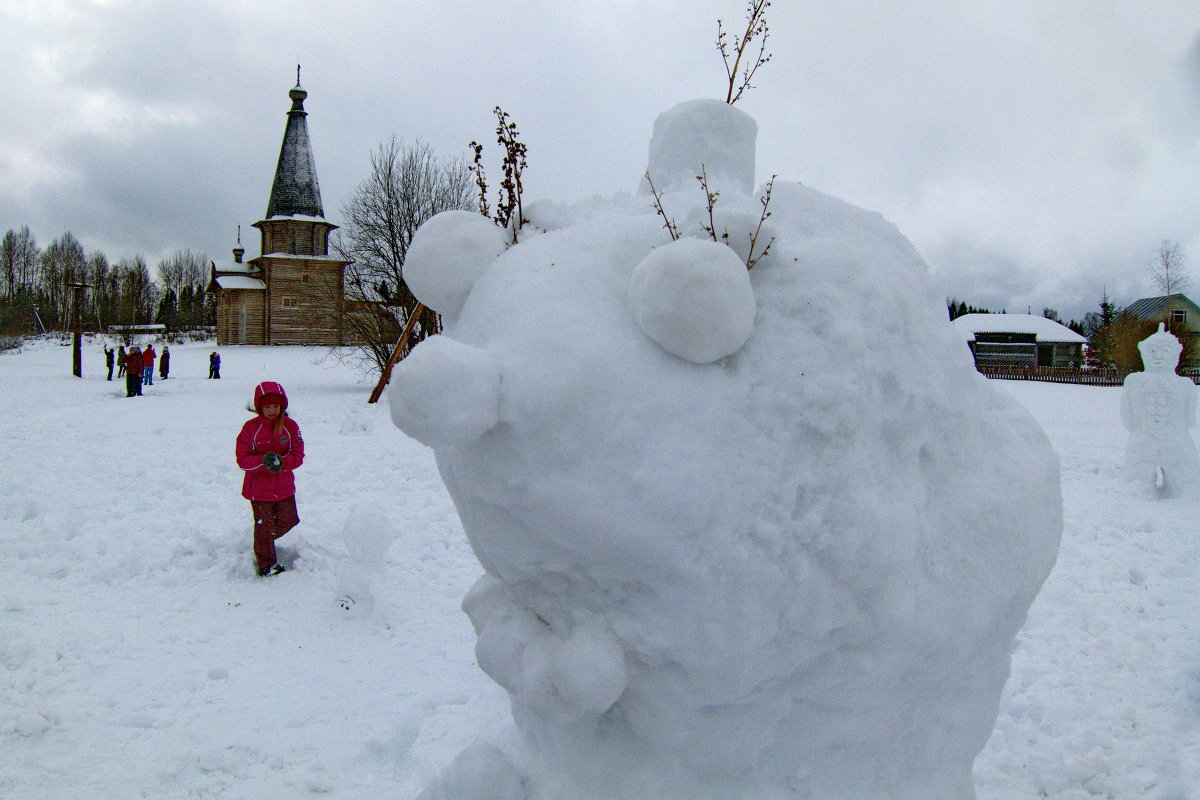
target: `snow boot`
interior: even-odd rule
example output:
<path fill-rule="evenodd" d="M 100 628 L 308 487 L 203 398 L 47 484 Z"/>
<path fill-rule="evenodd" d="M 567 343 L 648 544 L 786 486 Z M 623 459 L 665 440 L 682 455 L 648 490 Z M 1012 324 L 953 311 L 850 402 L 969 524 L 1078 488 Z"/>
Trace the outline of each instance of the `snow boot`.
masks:
<path fill-rule="evenodd" d="M 269 567 L 262 567 L 258 568 L 257 573 L 260 576 L 267 576 L 276 575 L 285 571 L 286 568 L 280 564 L 276 564 Z"/>

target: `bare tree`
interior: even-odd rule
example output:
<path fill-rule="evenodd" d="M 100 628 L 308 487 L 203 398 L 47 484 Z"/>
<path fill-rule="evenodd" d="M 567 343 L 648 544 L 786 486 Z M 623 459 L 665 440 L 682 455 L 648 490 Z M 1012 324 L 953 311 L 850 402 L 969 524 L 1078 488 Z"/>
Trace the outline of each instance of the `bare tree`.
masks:
<path fill-rule="evenodd" d="M 1152 282 L 1161 295 L 1170 295 L 1184 292 L 1191 286 L 1191 279 L 1185 268 L 1186 260 L 1177 242 L 1163 240 L 1158 249 L 1155 257 L 1151 263 L 1149 269 Z"/>
<path fill-rule="evenodd" d="M 119 301 L 116 309 L 119 324 L 144 324 L 150 322 L 158 299 L 148 266 L 141 254 L 133 257 L 120 260 L 113 266 L 112 271 L 119 288 Z"/>
<path fill-rule="evenodd" d="M 183 294 L 185 287 L 194 287 L 205 284 L 208 278 L 208 258 L 202 254 L 194 254 L 188 249 L 177 251 L 159 262 L 157 266 L 158 277 L 165 290 L 173 292 L 177 298 Z"/>
<path fill-rule="evenodd" d="M 347 269 L 345 291 L 346 311 L 345 324 L 366 362 L 377 370 L 385 365 L 400 331 L 418 304 L 404 280 L 403 265 L 414 234 L 423 222 L 440 212 L 453 209 L 474 210 L 474 181 L 465 159 L 438 157 L 429 145 L 419 140 L 408 145 L 393 137 L 371 153 L 371 172 L 342 205 L 343 226 L 334 240 L 334 250 L 351 262 Z M 425 309 L 418 321 L 412 339 L 413 344 L 440 330 L 440 322 L 434 311 Z"/>
<path fill-rule="evenodd" d="M 7 300 L 12 298 L 17 289 L 16 273 L 17 253 L 17 233 L 10 228 L 0 240 L 0 281 L 3 281 L 3 298 Z"/>
<path fill-rule="evenodd" d="M 64 326 L 68 323 L 67 316 L 68 308 L 71 298 L 66 284 L 82 280 L 86 267 L 86 257 L 83 247 L 71 232 L 66 232 L 59 238 L 53 241 L 41 254 L 39 262 L 40 273 L 38 282 L 41 295 L 49 305 L 56 326 Z"/>
<path fill-rule="evenodd" d="M 5 299 L 10 299 L 18 293 L 32 291 L 40 256 L 40 252 L 35 239 L 28 226 L 24 226 L 18 231 L 9 229 L 0 240 L 0 278 L 3 282 L 3 295 Z"/>
<path fill-rule="evenodd" d="M 34 236 L 27 226 L 23 226 L 17 234 L 16 280 L 19 287 L 26 289 L 32 289 L 37 275 L 37 268 L 41 252 Z"/>

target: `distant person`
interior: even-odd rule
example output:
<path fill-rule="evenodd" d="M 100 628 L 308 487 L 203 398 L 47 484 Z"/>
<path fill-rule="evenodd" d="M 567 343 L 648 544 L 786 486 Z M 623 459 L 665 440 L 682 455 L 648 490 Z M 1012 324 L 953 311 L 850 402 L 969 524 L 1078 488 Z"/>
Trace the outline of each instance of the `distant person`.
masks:
<path fill-rule="evenodd" d="M 130 349 L 125 358 L 125 372 L 127 397 L 142 396 L 143 357 L 140 349 L 135 346 Z"/>
<path fill-rule="evenodd" d="M 127 355 L 125 346 L 123 344 L 119 346 L 117 358 L 118 368 L 118 372 L 117 377 L 120 378 L 126 374 L 126 367 Z"/>
<path fill-rule="evenodd" d="M 162 380 L 168 379 L 170 355 L 169 347 L 165 345 L 159 360 L 159 373 Z"/>
<path fill-rule="evenodd" d="M 148 344 L 143 354 L 143 383 L 146 385 L 153 385 L 154 366 L 156 355 L 152 344 Z"/>
<path fill-rule="evenodd" d="M 221 360 L 219 354 L 215 351 L 210 354 L 209 370 L 208 379 L 220 379 L 220 368 Z"/>
<path fill-rule="evenodd" d="M 253 402 L 256 416 L 245 422 L 236 440 L 235 450 L 237 463 L 244 471 L 242 495 L 251 502 L 254 521 L 253 546 L 258 576 L 276 575 L 286 570 L 278 561 L 274 542 L 292 529 L 299 521 L 295 498 L 295 483 L 293 471 L 302 465 L 304 458 L 304 445 L 299 426 L 287 414 L 288 399 L 282 385 L 271 380 L 256 385 Z"/>
<path fill-rule="evenodd" d="M 104 344 L 104 350 L 107 369 L 107 380 L 112 382 L 115 357 L 115 351 Z"/>

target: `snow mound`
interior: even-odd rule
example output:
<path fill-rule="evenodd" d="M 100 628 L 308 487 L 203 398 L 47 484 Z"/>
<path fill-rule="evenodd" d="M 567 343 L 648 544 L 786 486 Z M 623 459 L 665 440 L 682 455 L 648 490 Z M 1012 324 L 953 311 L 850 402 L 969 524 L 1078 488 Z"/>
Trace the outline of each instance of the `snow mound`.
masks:
<path fill-rule="evenodd" d="M 419 795 L 418 800 L 527 800 L 528 796 L 521 779 L 508 757 L 498 748 L 487 743 L 477 742 L 459 754 L 451 765 L 435 783 Z"/>
<path fill-rule="evenodd" d="M 886 219 L 798 184 L 778 182 L 770 199 L 772 248 L 748 273 L 735 241 L 751 234 L 763 210 L 758 196 L 722 193 L 713 219 L 732 229 L 729 243 L 671 239 L 645 195 L 560 220 L 566 226 L 523 239 L 497 258 L 486 252 L 461 314 L 447 321 L 444 334 L 420 345 L 392 382 L 393 421 L 431 446 L 485 575 L 462 603 L 477 633 L 476 662 L 510 695 L 514 719 L 528 746 L 529 796 L 635 800 L 727 800 L 732 797 L 900 800 L 974 798 L 970 766 L 993 727 L 1014 636 L 1055 558 L 1062 521 L 1057 458 L 1026 411 L 978 376 L 918 253 Z M 703 102 L 659 117 L 650 167 L 680 178 L 664 199 L 676 220 L 708 220 L 704 192 L 682 179 L 699 156 L 710 174 L 753 175 L 753 137 L 740 116 Z"/>

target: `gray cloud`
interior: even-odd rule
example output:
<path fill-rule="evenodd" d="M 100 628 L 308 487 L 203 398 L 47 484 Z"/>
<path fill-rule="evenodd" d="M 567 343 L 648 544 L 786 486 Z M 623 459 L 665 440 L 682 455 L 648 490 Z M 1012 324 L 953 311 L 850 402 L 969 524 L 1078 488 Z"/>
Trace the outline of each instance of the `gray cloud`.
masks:
<path fill-rule="evenodd" d="M 0 229 L 29 223 L 44 243 L 69 228 L 90 248 L 103 248 L 113 259 L 141 251 L 151 260 L 183 247 L 225 258 L 236 231 L 263 215 L 298 57 L 303 63 L 309 121 L 327 214 L 338 222 L 342 200 L 366 173 L 370 149 L 393 134 L 426 140 L 441 153 L 461 153 L 472 138 L 493 145 L 493 105 L 509 110 L 529 146 L 531 195 L 569 200 L 633 189 L 645 165 L 650 128 L 656 114 L 685 99 L 723 94 L 724 70 L 713 46 L 717 17 L 736 27 L 744 6 L 728 0 L 580 0 L 572 5 L 524 0 L 503 4 L 450 0 L 437 4 L 320 3 L 315 0 L 198 0 L 184 5 L 153 0 L 48 0 L 37 5 L 0 7 L 0 175 Z M 915 4 L 865 0 L 851 4 L 775 4 L 770 15 L 772 59 L 740 106 L 759 120 L 759 177 L 798 180 L 884 214 L 913 240 L 954 293 L 979 305 L 1090 310 L 1104 283 L 1111 293 L 1148 294 L 1144 263 L 1161 238 L 1180 240 L 1193 263 L 1200 263 L 1200 196 L 1193 177 L 1200 172 L 1200 42 L 1188 0 L 1147 0 L 1128 10 L 1110 4 L 1048 5 L 1040 1 L 928 0 Z"/>

